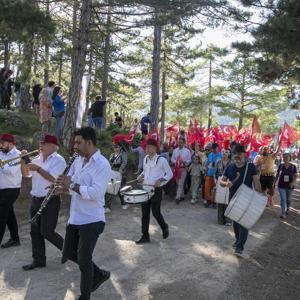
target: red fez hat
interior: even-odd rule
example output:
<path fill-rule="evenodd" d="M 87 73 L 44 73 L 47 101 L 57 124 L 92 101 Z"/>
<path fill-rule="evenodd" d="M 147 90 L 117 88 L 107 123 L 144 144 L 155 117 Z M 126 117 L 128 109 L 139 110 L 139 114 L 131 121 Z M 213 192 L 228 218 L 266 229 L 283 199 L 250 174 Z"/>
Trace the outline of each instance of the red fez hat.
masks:
<path fill-rule="evenodd" d="M 55 135 L 45 134 L 45 135 L 42 141 L 40 142 L 43 143 L 50 143 L 58 146 L 59 144 L 58 139 Z"/>
<path fill-rule="evenodd" d="M 9 134 L 5 134 L 7 133 L 3 134 L 2 133 L 1 140 L 2 141 L 4 141 L 9 142 L 15 144 L 15 139 L 13 135 Z"/>
<path fill-rule="evenodd" d="M 151 145 L 156 147 L 158 152 L 159 150 L 159 145 L 157 141 L 157 140 L 151 138 L 147 140 L 146 145 Z"/>

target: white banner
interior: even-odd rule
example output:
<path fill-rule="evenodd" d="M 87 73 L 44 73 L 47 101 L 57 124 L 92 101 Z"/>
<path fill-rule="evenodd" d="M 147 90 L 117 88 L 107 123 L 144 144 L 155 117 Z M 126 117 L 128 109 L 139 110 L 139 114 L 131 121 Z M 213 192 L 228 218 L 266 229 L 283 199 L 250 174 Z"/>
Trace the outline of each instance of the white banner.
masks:
<path fill-rule="evenodd" d="M 80 96 L 78 107 L 76 124 L 76 128 L 78 128 L 82 127 L 82 123 L 83 115 L 85 111 L 86 105 L 86 99 L 88 87 L 91 76 L 90 74 L 84 74 L 82 80 Z"/>

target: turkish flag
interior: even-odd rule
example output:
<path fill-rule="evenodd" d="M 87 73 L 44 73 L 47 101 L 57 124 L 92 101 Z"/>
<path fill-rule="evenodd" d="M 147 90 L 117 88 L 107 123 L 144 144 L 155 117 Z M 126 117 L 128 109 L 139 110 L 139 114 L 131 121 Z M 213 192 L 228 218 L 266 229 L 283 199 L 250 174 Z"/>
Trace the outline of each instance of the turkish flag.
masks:
<path fill-rule="evenodd" d="M 180 129 L 180 125 L 178 121 L 177 123 L 176 123 L 173 125 L 167 128 L 166 127 L 166 132 L 171 133 L 176 132 L 174 133 L 178 133 Z"/>
<path fill-rule="evenodd" d="M 182 159 L 181 155 L 179 155 L 176 161 L 175 166 L 173 173 L 173 179 L 176 180 L 180 179 L 181 175 L 181 172 L 180 167 L 182 163 Z"/>
<path fill-rule="evenodd" d="M 123 141 L 124 142 L 129 143 L 127 144 L 132 145 L 134 139 L 135 133 L 135 131 L 132 131 L 127 134 L 116 134 L 113 138 L 113 142 L 114 144 L 118 144 Z"/>

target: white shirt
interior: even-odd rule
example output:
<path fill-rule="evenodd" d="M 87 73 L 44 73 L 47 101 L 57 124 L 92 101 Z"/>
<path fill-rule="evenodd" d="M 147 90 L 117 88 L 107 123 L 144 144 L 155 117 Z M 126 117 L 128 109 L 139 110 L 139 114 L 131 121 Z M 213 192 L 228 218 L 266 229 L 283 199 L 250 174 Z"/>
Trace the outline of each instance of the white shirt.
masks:
<path fill-rule="evenodd" d="M 47 171 L 50 175 L 56 179 L 60 175 L 63 173 L 66 167 L 66 163 L 64 158 L 56 152 L 54 152 L 44 161 L 43 162 L 43 157 L 41 153 L 39 157 L 32 159 L 32 163 L 37 165 L 41 167 L 43 170 Z M 37 197 L 45 197 L 48 191 L 47 187 L 52 183 L 43 177 L 36 171 L 31 171 L 32 181 L 32 186 L 31 195 Z"/>
<path fill-rule="evenodd" d="M 68 174 L 71 178 L 72 182 L 80 185 L 80 194 L 73 191 L 72 194 L 70 212 L 69 224 L 78 225 L 82 225 L 101 221 L 105 222 L 104 206 L 105 204 L 104 196 L 110 179 L 111 169 L 109 162 L 105 157 L 101 155 L 100 151 L 98 149 L 83 167 L 84 157 L 80 157 L 76 158 Z"/>
<path fill-rule="evenodd" d="M 171 169 L 167 161 L 164 157 L 160 157 L 156 154 L 152 159 L 147 155 L 144 160 L 143 172 L 142 173 L 144 176 L 144 182 L 145 184 L 154 185 L 156 181 L 162 179 L 166 180 L 160 185 L 163 185 L 167 183 L 173 176 L 172 170 Z"/>
<path fill-rule="evenodd" d="M 175 164 L 180 154 L 181 157 L 183 162 L 187 165 L 191 163 L 191 154 L 190 150 L 184 147 L 182 149 L 176 148 L 173 152 L 171 160 L 172 163 Z"/>
<path fill-rule="evenodd" d="M 22 176 L 21 169 L 21 165 L 19 164 L 15 166 L 12 166 L 12 164 L 16 163 L 20 160 L 16 158 L 16 160 L 4 165 L 3 170 L 1 167 L 0 170 L 0 189 L 16 188 L 20 188 L 21 186 Z M 0 151 L 0 159 L 3 160 L 7 160 L 13 158 L 14 158 L 20 155 L 20 151 L 15 148 L 17 147 L 13 147 L 8 153 L 3 153 L 5 152 Z"/>

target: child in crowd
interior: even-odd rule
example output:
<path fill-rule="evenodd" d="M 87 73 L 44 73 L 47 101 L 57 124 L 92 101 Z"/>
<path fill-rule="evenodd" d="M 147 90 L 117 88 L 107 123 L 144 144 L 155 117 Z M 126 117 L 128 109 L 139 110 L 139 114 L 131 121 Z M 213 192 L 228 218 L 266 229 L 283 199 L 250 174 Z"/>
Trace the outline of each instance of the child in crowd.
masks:
<path fill-rule="evenodd" d="M 201 173 L 203 172 L 203 168 L 201 160 L 199 156 L 195 155 L 192 163 L 189 167 L 188 171 L 190 172 L 191 178 L 191 187 L 192 197 L 191 204 L 195 204 L 197 201 L 197 193 L 200 186 L 201 178 Z"/>

